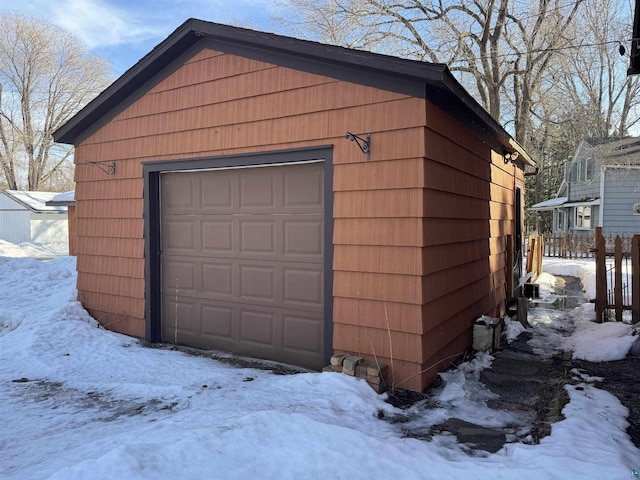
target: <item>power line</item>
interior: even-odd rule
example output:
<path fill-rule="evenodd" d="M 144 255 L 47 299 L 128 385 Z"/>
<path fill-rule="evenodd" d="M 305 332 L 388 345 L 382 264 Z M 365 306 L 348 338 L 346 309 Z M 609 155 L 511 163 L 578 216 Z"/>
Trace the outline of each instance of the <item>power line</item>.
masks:
<path fill-rule="evenodd" d="M 542 53 L 576 49 L 601 46 L 612 44 L 622 45 L 622 42 L 617 40 L 610 41 L 589 43 L 584 43 L 576 45 L 569 45 L 562 47 L 547 48 L 530 50 L 528 53 Z M 510 53 L 491 55 L 487 55 L 475 57 L 465 60 L 453 60 L 448 63 L 452 64 L 459 63 L 471 60 L 478 60 L 492 58 L 500 58 L 519 55 L 517 54 L 519 53 L 511 52 Z M 631 42 L 639 40 L 635 38 L 628 41 Z M 624 53 L 620 54 L 624 56 Z"/>

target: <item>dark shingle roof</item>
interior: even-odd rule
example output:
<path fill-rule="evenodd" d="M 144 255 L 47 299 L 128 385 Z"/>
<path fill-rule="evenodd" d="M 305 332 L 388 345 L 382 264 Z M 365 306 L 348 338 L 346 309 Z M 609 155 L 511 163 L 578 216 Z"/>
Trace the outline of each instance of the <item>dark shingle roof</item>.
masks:
<path fill-rule="evenodd" d="M 590 145 L 592 151 L 596 154 L 603 164 L 614 165 L 640 165 L 640 137 L 604 137 L 606 138 L 588 139 L 584 140 Z"/>
<path fill-rule="evenodd" d="M 494 148 L 509 151 L 518 150 L 525 163 L 534 165 L 532 161 L 504 128 L 484 110 L 453 76 L 446 65 L 423 62 L 356 50 L 194 19 L 189 19 L 53 134 L 56 142 L 77 144 L 116 114 L 119 107 L 145 84 L 163 71 L 170 73 L 170 65 L 188 50 L 200 42 L 205 46 L 220 51 L 317 74 L 422 98 L 426 98 L 440 106 L 473 129 Z"/>

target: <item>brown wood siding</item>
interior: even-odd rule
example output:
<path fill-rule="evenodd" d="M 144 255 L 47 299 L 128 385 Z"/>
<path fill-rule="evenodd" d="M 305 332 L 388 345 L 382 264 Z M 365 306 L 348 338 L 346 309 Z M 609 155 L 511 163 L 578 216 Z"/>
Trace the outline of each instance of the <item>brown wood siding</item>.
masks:
<path fill-rule="evenodd" d="M 143 278 L 144 268 L 144 259 L 139 258 L 121 257 L 109 257 L 90 255 L 82 255 L 77 262 L 77 267 L 79 272 L 83 272 L 95 274 L 102 274 L 110 276 L 133 278 Z"/>
<path fill-rule="evenodd" d="M 82 208 L 78 210 L 79 234 L 79 289 L 85 306 L 110 323 L 110 328 L 129 334 L 142 335 L 144 330 L 143 265 L 143 219 L 142 162 L 193 158 L 324 145 L 334 145 L 334 211 L 336 219 L 334 241 L 334 343 L 355 352 L 360 346 L 343 342 L 343 332 L 370 331 L 378 342 L 388 338 L 388 326 L 395 340 L 411 347 L 413 361 L 405 361 L 413 373 L 421 364 L 420 332 L 422 328 L 421 293 L 423 227 L 424 132 L 425 108 L 423 100 L 223 54 L 203 50 L 167 78 L 158 83 L 76 148 L 76 195 Z M 356 144 L 344 138 L 345 132 L 372 133 L 371 159 L 368 163 Z M 117 162 L 114 180 L 85 161 Z M 366 353 L 384 346 L 368 345 Z M 353 302 L 359 302 L 354 315 Z"/>
<path fill-rule="evenodd" d="M 375 245 L 420 246 L 424 245 L 425 235 L 423 218 L 334 218 L 334 244 L 361 245 Z"/>
<path fill-rule="evenodd" d="M 422 305 L 403 303 L 397 303 L 386 301 L 367 300 L 360 298 L 336 297 L 334 300 L 334 315 L 338 318 L 349 318 L 358 319 L 358 324 L 364 327 L 385 330 L 393 323 L 395 328 L 399 331 L 416 334 L 420 334 L 424 333 L 422 322 L 416 322 L 415 319 L 421 317 L 422 313 Z"/>
<path fill-rule="evenodd" d="M 335 245 L 333 266 L 335 270 L 346 271 L 402 274 L 423 275 L 422 260 L 422 249 L 417 247 L 379 246 L 345 245 Z"/>
<path fill-rule="evenodd" d="M 424 214 L 423 188 L 406 188 L 394 190 L 376 190 L 341 192 L 334 192 L 334 218 L 402 218 L 413 217 L 422 218 Z"/>
<path fill-rule="evenodd" d="M 489 146 L 441 109 L 429 104 L 427 114 L 425 174 L 425 209 L 423 298 L 424 302 L 423 345 L 421 382 L 427 384 L 434 379 L 437 372 L 445 368 L 472 343 L 472 323 L 481 315 L 499 316 L 505 313 L 507 270 L 506 248 L 508 235 L 513 234 L 514 190 L 514 168 L 512 164 L 505 164 L 501 155 L 491 150 Z"/>
<path fill-rule="evenodd" d="M 335 352 L 357 353 L 393 366 L 392 381 L 402 387 L 420 391 L 470 343 L 470 325 L 479 315 L 501 313 L 504 303 L 505 235 L 512 233 L 513 205 L 513 171 L 482 140 L 444 111 L 420 99 L 203 49 L 169 76 L 149 86 L 148 91 L 76 147 L 78 286 L 80 300 L 100 322 L 112 329 L 135 336 L 144 336 L 144 243 L 142 162 L 186 159 L 328 145 L 333 145 L 334 179 L 333 339 Z M 369 162 L 355 144 L 344 138 L 345 132 L 373 134 Z M 91 161 L 116 162 L 115 179 L 87 163 Z"/>

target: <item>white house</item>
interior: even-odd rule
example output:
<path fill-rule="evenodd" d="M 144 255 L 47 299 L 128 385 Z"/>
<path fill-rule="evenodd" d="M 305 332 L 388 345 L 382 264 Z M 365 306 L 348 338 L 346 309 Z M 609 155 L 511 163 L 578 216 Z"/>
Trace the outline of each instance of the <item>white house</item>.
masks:
<path fill-rule="evenodd" d="M 69 239 L 68 232 L 68 215 L 66 206 L 47 206 L 46 202 L 52 200 L 59 192 L 44 192 L 5 190 L 0 192 L 0 239 L 17 244 L 25 242 L 42 243 L 68 243 Z"/>

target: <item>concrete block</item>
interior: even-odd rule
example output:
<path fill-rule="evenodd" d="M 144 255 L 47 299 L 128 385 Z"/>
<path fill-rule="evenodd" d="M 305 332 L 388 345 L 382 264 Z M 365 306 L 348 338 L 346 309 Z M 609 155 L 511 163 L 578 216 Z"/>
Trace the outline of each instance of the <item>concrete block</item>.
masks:
<path fill-rule="evenodd" d="M 330 365 L 322 368 L 322 372 L 335 372 L 335 371 L 331 365 Z"/>
<path fill-rule="evenodd" d="M 386 376 L 387 371 L 388 369 L 387 365 L 383 364 L 378 364 L 371 362 L 372 363 L 367 363 L 367 374 L 371 376 Z"/>
<path fill-rule="evenodd" d="M 332 366 L 342 366 L 343 360 L 349 356 L 350 355 L 342 354 L 332 355 L 330 362 Z"/>
<path fill-rule="evenodd" d="M 355 375 L 355 371 L 357 366 L 363 362 L 363 361 L 362 357 L 356 356 L 348 356 L 342 361 L 343 371 L 346 370 L 352 372 L 351 375 Z"/>
<path fill-rule="evenodd" d="M 484 316 L 474 322 L 473 329 L 473 349 L 476 351 L 492 352 L 499 348 L 501 335 L 504 324 L 503 318 L 492 318 Z"/>
<path fill-rule="evenodd" d="M 366 365 L 362 364 L 361 364 L 356 367 L 355 374 L 355 376 L 359 378 L 366 378 L 367 376 L 367 369 Z"/>

